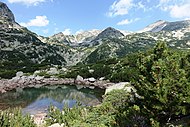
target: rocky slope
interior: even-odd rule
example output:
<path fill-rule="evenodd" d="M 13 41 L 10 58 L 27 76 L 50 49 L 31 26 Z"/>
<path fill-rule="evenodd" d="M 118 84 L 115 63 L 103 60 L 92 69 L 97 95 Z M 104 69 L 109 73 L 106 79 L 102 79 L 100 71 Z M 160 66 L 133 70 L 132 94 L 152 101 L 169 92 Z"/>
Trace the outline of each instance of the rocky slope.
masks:
<path fill-rule="evenodd" d="M 45 37 L 39 36 L 39 39 L 44 42 L 46 43 L 53 44 L 62 44 L 74 47 L 79 46 L 80 43 L 91 42 L 101 31 L 102 30 L 97 30 L 95 29 L 93 30 L 80 32 L 75 35 L 65 35 L 61 32 L 49 37 Z"/>
<path fill-rule="evenodd" d="M 156 22 L 152 24 L 151 24 L 142 30 L 135 33 L 128 33 L 124 35 L 122 31 L 117 30 L 113 28 L 109 27 L 102 31 L 97 32 L 93 36 L 89 37 L 90 33 L 91 32 L 87 32 L 88 34 L 83 34 L 83 39 L 77 40 L 78 39 L 73 39 L 74 41 L 69 40 L 69 36 L 71 39 L 71 37 L 76 38 L 76 35 L 68 35 L 58 34 L 48 38 L 51 41 L 44 41 L 45 43 L 64 44 L 68 46 L 74 50 L 76 50 L 79 52 L 75 52 L 75 57 L 72 57 L 72 63 L 82 62 L 85 63 L 91 63 L 96 62 L 103 59 L 115 57 L 121 57 L 133 52 L 135 52 L 147 49 L 153 47 L 158 40 L 165 41 L 167 42 L 170 47 L 180 49 L 189 49 L 190 44 L 189 40 L 190 36 L 190 20 L 181 21 L 173 22 L 169 22 L 160 20 Z M 68 41 L 61 41 L 64 39 L 60 39 L 63 38 Z M 75 60 L 77 59 L 78 61 Z"/>
<path fill-rule="evenodd" d="M 10 9 L 4 3 L 0 2 L 0 60 L 2 65 L 2 63 L 6 64 L 7 60 L 9 62 L 11 61 L 16 64 L 20 62 L 26 63 L 27 62 L 32 64 L 33 63 L 39 63 L 60 64 L 65 64 L 65 59 L 61 55 L 57 53 L 58 48 L 56 47 L 51 46 L 45 43 L 43 43 L 35 36 L 38 36 L 34 33 L 16 23 L 14 16 Z"/>
<path fill-rule="evenodd" d="M 94 30 L 81 32 L 74 35 L 64 35 L 63 33 L 59 33 L 49 37 L 45 37 L 39 36 L 16 23 L 14 16 L 10 9 L 4 3 L 0 2 L 0 60 L 1 60 L 0 64 L 2 68 L 7 62 L 22 63 L 43 63 L 61 65 L 74 65 L 81 62 L 86 63 L 91 63 L 96 62 L 103 59 L 115 57 L 122 57 L 130 53 L 135 52 L 149 48 L 153 47 L 158 40 L 166 41 L 170 47 L 180 49 L 190 49 L 190 20 L 181 21 L 173 22 L 169 22 L 160 20 L 148 26 L 144 29 L 135 33 L 135 32 L 132 33 L 124 31 L 120 31 L 113 28 L 109 27 L 104 30 Z"/>
<path fill-rule="evenodd" d="M 154 32 L 167 31 L 169 32 L 174 31 L 178 31 L 185 30 L 189 31 L 190 29 L 190 20 L 179 21 L 173 22 L 169 22 L 161 20 L 158 21 L 154 23 L 149 25 L 142 30 L 138 31 L 142 33 L 143 32 Z"/>
<path fill-rule="evenodd" d="M 16 28 L 21 29 L 22 28 L 19 24 L 15 22 L 15 20 L 14 16 L 12 12 L 7 6 L 5 3 L 0 2 L 0 29 L 7 28 Z"/>

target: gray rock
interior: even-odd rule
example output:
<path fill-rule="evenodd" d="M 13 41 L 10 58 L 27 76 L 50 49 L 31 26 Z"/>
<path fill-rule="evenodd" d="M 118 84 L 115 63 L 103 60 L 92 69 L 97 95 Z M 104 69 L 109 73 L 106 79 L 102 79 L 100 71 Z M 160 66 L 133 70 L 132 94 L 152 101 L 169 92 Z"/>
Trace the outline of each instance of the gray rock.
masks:
<path fill-rule="evenodd" d="M 99 78 L 100 81 L 102 81 L 106 78 L 104 77 Z"/>
<path fill-rule="evenodd" d="M 84 81 L 83 77 L 79 75 L 78 75 L 76 79 L 78 81 Z"/>
<path fill-rule="evenodd" d="M 48 70 L 47 73 L 48 74 L 52 75 L 59 74 L 59 70 L 58 72 L 57 68 L 50 68 L 49 72 Z"/>
<path fill-rule="evenodd" d="M 89 78 L 88 81 L 91 82 L 95 82 L 96 80 L 96 79 L 92 77 L 93 78 Z"/>
<path fill-rule="evenodd" d="M 56 124 L 52 124 L 52 125 L 48 127 L 64 127 L 64 123 L 61 124 L 61 125 L 58 123 L 54 123 Z"/>
<path fill-rule="evenodd" d="M 27 77 L 26 76 L 22 76 L 18 82 L 20 84 L 24 84 L 27 79 Z"/>
<path fill-rule="evenodd" d="M 38 80 L 43 80 L 45 78 L 42 76 L 39 76 L 35 77 L 35 80 L 40 81 Z"/>
<path fill-rule="evenodd" d="M 36 77 L 34 75 L 30 75 L 29 77 L 28 75 L 28 79 L 32 80 Z"/>
<path fill-rule="evenodd" d="M 7 6 L 5 3 L 0 2 L 0 19 L 2 19 L 7 20 L 11 22 L 15 22 L 15 20 L 14 16 L 12 12 Z"/>
<path fill-rule="evenodd" d="M 13 78 L 8 81 L 11 82 L 17 83 L 20 79 L 20 77 L 13 77 Z"/>
<path fill-rule="evenodd" d="M 34 73 L 34 76 L 39 74 L 40 73 L 42 72 L 40 70 L 36 70 Z"/>
<path fill-rule="evenodd" d="M 116 90 L 123 89 L 129 91 L 127 92 L 131 92 L 132 86 L 126 86 L 129 85 L 129 82 L 120 82 L 122 83 L 118 83 L 113 85 L 106 88 L 105 94 L 106 94 L 114 90 Z"/>
<path fill-rule="evenodd" d="M 64 68 L 64 67 L 60 70 L 64 72 L 67 71 L 67 68 Z"/>
<path fill-rule="evenodd" d="M 16 73 L 16 77 L 20 77 L 24 75 L 25 74 L 21 71 L 20 71 Z"/>

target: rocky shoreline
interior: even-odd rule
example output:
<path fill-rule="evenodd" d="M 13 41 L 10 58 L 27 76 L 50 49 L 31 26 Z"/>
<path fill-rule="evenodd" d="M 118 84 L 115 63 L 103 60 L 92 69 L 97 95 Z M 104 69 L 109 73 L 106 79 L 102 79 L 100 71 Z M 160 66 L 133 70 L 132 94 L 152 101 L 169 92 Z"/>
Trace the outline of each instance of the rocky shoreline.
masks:
<path fill-rule="evenodd" d="M 112 83 L 108 80 L 104 80 L 104 77 L 100 78 L 101 79 L 96 79 L 92 77 L 87 79 L 85 79 L 81 76 L 79 75 L 75 78 L 77 79 L 69 78 L 59 78 L 55 77 L 45 78 L 44 76 L 34 75 L 36 74 L 27 76 L 22 72 L 17 72 L 16 76 L 11 79 L 0 79 L 0 93 L 4 93 L 11 90 L 21 88 L 33 87 L 38 88 L 43 86 L 62 85 L 73 85 L 77 86 L 78 89 L 84 88 L 88 88 L 93 89 L 96 87 L 98 88 L 105 89 L 105 94 L 106 94 L 112 90 L 115 89 L 123 89 L 126 85 L 130 85 L 129 84 L 128 82 L 115 83 Z M 31 116 L 34 121 L 39 127 L 44 125 L 45 124 L 45 120 L 44 120 L 47 116 L 47 114 L 42 112 L 40 112 L 32 116 L 31 114 Z M 60 125 L 57 123 L 54 124 L 49 127 L 54 127 L 54 126 L 58 127 L 62 127 L 64 125 Z M 126 90 L 130 92 L 132 88 L 131 86 L 127 86 L 129 87 L 126 87 Z"/>
<path fill-rule="evenodd" d="M 85 88 L 89 88 L 93 89 L 96 87 L 103 89 L 105 89 L 110 86 L 114 85 L 114 83 L 112 83 L 106 80 L 97 80 L 93 78 L 85 79 L 78 75 L 76 79 L 68 78 L 63 79 L 63 78 L 52 77 L 50 78 L 46 78 L 42 76 L 34 76 L 36 75 L 24 76 L 21 72 L 19 75 L 19 72 L 16 76 L 11 79 L 1 79 L 0 82 L 0 93 L 4 93 L 11 90 L 18 88 L 34 87 L 38 88 L 42 86 L 51 85 L 76 85 L 78 89 L 85 87 Z"/>

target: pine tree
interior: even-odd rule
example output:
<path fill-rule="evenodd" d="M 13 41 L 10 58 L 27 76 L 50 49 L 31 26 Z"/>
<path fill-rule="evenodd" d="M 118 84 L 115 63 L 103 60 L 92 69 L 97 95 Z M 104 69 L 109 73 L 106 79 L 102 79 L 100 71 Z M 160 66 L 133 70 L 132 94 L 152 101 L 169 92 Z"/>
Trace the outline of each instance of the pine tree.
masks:
<path fill-rule="evenodd" d="M 142 54 L 138 61 L 138 67 L 140 71 L 140 74 L 138 79 L 134 84 L 135 88 L 136 88 L 139 95 L 143 97 L 140 104 L 144 111 L 144 113 L 149 115 L 149 116 L 162 123 L 168 121 L 173 117 L 180 115 L 184 115 L 189 113 L 190 99 L 190 84 L 188 81 L 187 71 L 184 69 L 183 62 L 186 57 L 186 55 L 175 52 L 169 50 L 164 42 L 159 42 L 155 47 L 152 53 L 148 55 Z"/>

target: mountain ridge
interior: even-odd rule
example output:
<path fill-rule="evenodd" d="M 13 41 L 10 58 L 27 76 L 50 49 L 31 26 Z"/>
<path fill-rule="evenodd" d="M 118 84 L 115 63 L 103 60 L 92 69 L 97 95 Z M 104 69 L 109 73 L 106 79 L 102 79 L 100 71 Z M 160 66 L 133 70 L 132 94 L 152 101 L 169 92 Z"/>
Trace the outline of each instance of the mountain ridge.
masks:
<path fill-rule="evenodd" d="M 160 20 L 148 26 L 144 30 L 144 32 L 126 32 L 125 34 L 121 31 L 111 27 L 107 27 L 106 29 L 102 30 L 94 30 L 84 31 L 80 32 L 75 35 L 65 35 L 61 32 L 51 36 L 47 37 L 40 36 L 36 34 L 21 26 L 15 21 L 14 16 L 10 9 L 5 4 L 1 4 L 1 8 L 0 13 L 1 16 L 0 21 L 4 21 L 0 25 L 3 26 L 0 30 L 0 47 L 1 61 L 8 61 L 12 59 L 11 55 L 16 57 L 14 53 L 19 54 L 18 56 L 23 55 L 25 60 L 29 59 L 28 60 L 34 63 L 43 63 L 59 65 L 66 65 L 68 66 L 75 65 L 78 63 L 90 63 L 99 61 L 99 60 L 116 57 L 122 57 L 130 53 L 141 51 L 153 47 L 158 40 L 166 41 L 168 45 L 172 48 L 181 49 L 190 49 L 190 20 L 183 21 L 171 22 Z"/>

